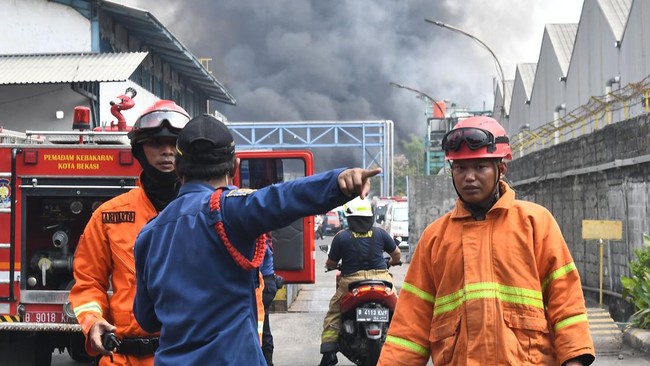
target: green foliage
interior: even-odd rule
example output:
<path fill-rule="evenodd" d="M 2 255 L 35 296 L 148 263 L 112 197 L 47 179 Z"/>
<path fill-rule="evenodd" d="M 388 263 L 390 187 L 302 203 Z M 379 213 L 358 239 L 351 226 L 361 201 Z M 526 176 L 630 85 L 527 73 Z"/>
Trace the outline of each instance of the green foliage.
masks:
<path fill-rule="evenodd" d="M 420 176 L 424 174 L 424 142 L 414 134 L 409 134 L 409 140 L 401 142 L 405 154 L 396 155 L 393 160 L 394 186 L 393 191 L 395 196 L 405 196 L 407 191 L 406 182 L 406 177 Z"/>
<path fill-rule="evenodd" d="M 394 181 L 393 194 L 397 196 L 402 196 L 406 195 L 407 190 L 406 183 L 406 176 L 410 176 L 409 172 L 410 170 L 409 160 L 405 156 L 400 154 L 394 157 L 393 162 Z"/>
<path fill-rule="evenodd" d="M 409 175 L 423 175 L 424 171 L 424 144 L 423 140 L 416 135 L 411 133 L 408 141 L 402 141 L 402 146 L 404 150 L 409 163 Z"/>
<path fill-rule="evenodd" d="M 630 319 L 631 325 L 642 329 L 650 329 L 650 235 L 643 233 L 644 247 L 634 250 L 638 260 L 629 262 L 631 277 L 622 276 L 621 280 L 623 287 L 623 298 L 627 301 L 633 303 L 636 311 Z"/>

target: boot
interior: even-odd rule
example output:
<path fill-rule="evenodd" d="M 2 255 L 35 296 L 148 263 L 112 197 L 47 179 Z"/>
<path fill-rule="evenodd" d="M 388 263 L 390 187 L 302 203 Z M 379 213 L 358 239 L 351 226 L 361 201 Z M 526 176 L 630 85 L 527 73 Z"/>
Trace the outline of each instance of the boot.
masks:
<path fill-rule="evenodd" d="M 319 366 L 333 366 L 337 364 L 338 362 L 336 352 L 332 351 L 328 352 L 324 352 L 320 363 Z"/>

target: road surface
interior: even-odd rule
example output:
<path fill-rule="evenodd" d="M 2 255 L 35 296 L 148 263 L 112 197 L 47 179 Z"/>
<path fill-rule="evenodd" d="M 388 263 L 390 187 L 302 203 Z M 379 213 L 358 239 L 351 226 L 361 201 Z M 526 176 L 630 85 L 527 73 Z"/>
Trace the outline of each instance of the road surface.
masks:
<path fill-rule="evenodd" d="M 274 366 L 316 366 L 320 361 L 319 345 L 323 319 L 328 307 L 329 300 L 334 291 L 335 272 L 324 272 L 324 266 L 326 255 L 318 250 L 318 244 L 330 244 L 332 237 L 328 236 L 321 240 L 317 240 L 316 261 L 316 283 L 311 285 L 304 285 L 297 298 L 287 313 L 272 313 L 270 319 L 275 341 Z M 611 352 L 611 346 L 606 355 L 599 355 L 593 365 L 598 366 L 618 365 L 635 366 L 650 366 L 650 356 L 639 352 L 624 345 L 617 346 L 618 352 Z M 77 363 L 71 360 L 67 354 L 54 354 L 53 359 L 53 366 L 85 366 L 90 364 Z M 390 268 L 394 275 L 396 288 L 400 288 L 409 265 Z M 339 353 L 339 366 L 355 366 Z M 599 350 L 597 342 L 597 354 Z"/>

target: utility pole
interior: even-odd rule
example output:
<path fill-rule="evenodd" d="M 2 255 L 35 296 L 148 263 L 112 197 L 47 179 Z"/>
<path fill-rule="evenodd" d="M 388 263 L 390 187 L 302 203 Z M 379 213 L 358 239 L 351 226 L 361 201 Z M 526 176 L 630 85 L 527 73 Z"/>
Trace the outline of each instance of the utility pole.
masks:
<path fill-rule="evenodd" d="M 424 19 L 427 23 L 459 33 L 464 35 L 470 38 L 480 45 L 480 46 L 488 51 L 494 60 L 498 68 L 498 76 L 501 82 L 502 98 L 501 105 L 497 107 L 500 112 L 500 115 L 498 119 L 501 123 L 505 117 L 505 105 L 506 95 L 505 80 L 503 70 L 500 62 L 496 55 L 491 48 L 486 45 L 483 41 L 471 34 L 453 26 L 434 20 Z M 495 102 L 496 105 L 496 99 Z"/>
<path fill-rule="evenodd" d="M 443 109 L 444 103 L 439 102 L 428 94 L 417 89 L 392 82 L 388 83 L 393 86 L 411 91 L 415 93 L 420 97 L 433 103 L 434 107 L 438 109 L 440 118 L 435 118 L 436 112 L 433 113 L 433 118 L 427 118 L 427 134 L 424 140 L 425 156 L 425 168 L 424 174 L 428 176 L 432 174 L 432 166 L 436 169 L 435 173 L 444 166 L 444 155 L 441 150 L 433 147 L 438 147 L 446 130 L 446 113 L 445 109 Z M 441 119 L 445 127 L 445 128 L 441 130 Z"/>

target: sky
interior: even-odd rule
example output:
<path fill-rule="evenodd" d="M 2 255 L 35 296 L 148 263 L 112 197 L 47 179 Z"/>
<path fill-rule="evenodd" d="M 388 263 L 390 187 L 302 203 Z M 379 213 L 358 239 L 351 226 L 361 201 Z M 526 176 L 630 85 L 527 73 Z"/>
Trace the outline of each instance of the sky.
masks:
<path fill-rule="evenodd" d="M 492 110 L 494 82 L 499 80 L 496 64 L 490 53 L 466 36 L 425 22 L 425 18 L 442 22 L 463 30 L 487 44 L 501 63 L 506 80 L 514 79 L 517 63 L 537 62 L 545 24 L 579 22 L 583 0 L 402 0 L 342 0 L 336 1 L 308 0 L 112 0 L 119 3 L 149 11 L 161 22 L 198 58 L 213 58 L 209 68 L 236 100 L 236 107 L 217 103 L 217 108 L 231 122 L 254 121 L 393 120 L 395 127 L 396 153 L 402 148 L 399 144 L 412 133 L 424 137 L 426 126 L 425 106 L 417 93 L 391 86 L 391 81 L 420 91 L 438 100 L 447 100 L 472 110 Z"/>

